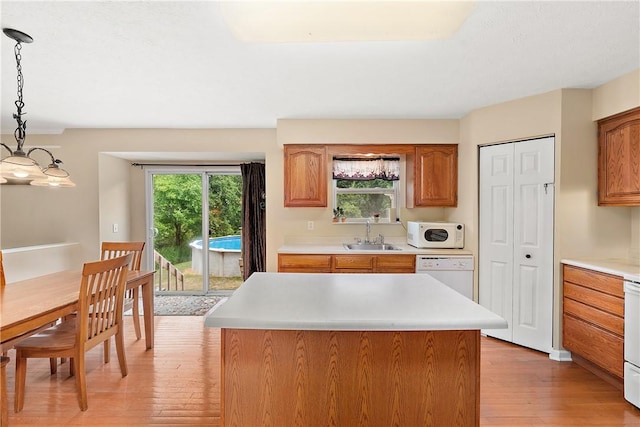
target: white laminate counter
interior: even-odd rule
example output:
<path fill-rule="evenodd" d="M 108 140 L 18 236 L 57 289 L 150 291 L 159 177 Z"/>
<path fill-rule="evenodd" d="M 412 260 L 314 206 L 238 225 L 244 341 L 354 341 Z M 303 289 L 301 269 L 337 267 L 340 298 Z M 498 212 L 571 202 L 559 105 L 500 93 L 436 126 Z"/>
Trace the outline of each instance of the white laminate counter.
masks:
<path fill-rule="evenodd" d="M 589 269 L 600 272 L 614 275 L 621 276 L 626 280 L 640 281 L 640 265 L 627 260 L 611 259 L 562 259 L 561 263 L 578 267 Z"/>
<path fill-rule="evenodd" d="M 386 254 L 393 255 L 397 254 L 446 255 L 472 255 L 471 251 L 463 249 L 419 249 L 405 243 L 400 243 L 392 241 L 388 241 L 388 243 L 401 249 L 399 250 L 387 250 L 383 251 L 365 250 L 349 250 L 345 248 L 343 243 L 320 243 L 298 244 L 286 244 L 279 248 L 278 253 L 281 254 Z"/>
<path fill-rule="evenodd" d="M 211 327 L 242 329 L 372 331 L 455 330 L 499 329 L 507 327 L 507 322 L 499 316 L 472 301 L 427 275 L 405 274 L 317 274 L 295 273 L 254 273 L 229 299 L 205 318 L 205 325 Z"/>

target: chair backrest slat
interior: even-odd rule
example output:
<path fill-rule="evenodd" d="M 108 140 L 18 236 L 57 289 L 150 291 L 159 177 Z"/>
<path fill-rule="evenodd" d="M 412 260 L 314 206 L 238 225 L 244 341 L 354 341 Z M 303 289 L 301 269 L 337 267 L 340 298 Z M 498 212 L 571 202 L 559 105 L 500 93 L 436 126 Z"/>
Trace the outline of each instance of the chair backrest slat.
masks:
<path fill-rule="evenodd" d="M 83 269 L 79 300 L 78 316 L 79 340 L 87 349 L 100 342 L 99 337 L 121 323 L 124 293 L 128 267 L 132 258 L 131 253 L 117 258 L 86 263 Z"/>
<path fill-rule="evenodd" d="M 132 258 L 129 269 L 135 271 L 140 270 L 140 268 L 142 257 L 142 253 L 146 242 L 103 242 L 101 248 L 101 258 L 102 260 L 114 258 L 131 253 L 132 254 Z"/>

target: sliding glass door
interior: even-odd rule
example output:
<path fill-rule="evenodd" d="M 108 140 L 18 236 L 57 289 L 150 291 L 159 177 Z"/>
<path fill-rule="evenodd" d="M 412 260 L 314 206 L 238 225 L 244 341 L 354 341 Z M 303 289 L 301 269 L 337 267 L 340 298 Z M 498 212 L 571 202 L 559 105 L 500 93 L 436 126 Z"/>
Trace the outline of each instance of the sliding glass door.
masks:
<path fill-rule="evenodd" d="M 146 175 L 147 197 L 147 247 L 152 249 L 147 251 L 148 262 L 156 268 L 155 290 L 159 294 L 183 294 L 198 295 L 208 293 L 228 293 L 241 284 L 240 263 L 241 180 L 239 167 L 195 168 L 149 168 Z"/>

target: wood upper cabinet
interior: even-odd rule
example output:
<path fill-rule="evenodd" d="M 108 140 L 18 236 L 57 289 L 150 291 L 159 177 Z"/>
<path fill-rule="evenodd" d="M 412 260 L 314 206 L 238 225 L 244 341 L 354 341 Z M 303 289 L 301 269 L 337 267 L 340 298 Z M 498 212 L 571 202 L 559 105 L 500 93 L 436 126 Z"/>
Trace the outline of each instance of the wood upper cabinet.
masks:
<path fill-rule="evenodd" d="M 640 206 L 640 107 L 632 110 L 598 121 L 598 204 L 614 206 Z"/>
<path fill-rule="evenodd" d="M 458 157 L 458 147 L 454 144 L 430 144 L 416 147 L 415 152 L 413 185 L 414 207 L 457 207 L 458 175 L 457 169 Z"/>
<path fill-rule="evenodd" d="M 407 207 L 456 207 L 458 188 L 458 144 L 427 144 L 423 145 L 401 144 L 348 145 L 343 144 L 329 145 L 306 145 L 286 144 L 284 148 L 284 207 L 326 207 L 328 198 L 328 183 L 331 178 L 329 173 L 330 156 L 343 154 L 347 155 L 364 153 L 406 155 L 407 159 L 407 174 L 406 178 L 407 196 Z"/>
<path fill-rule="evenodd" d="M 284 207 L 327 207 L 327 183 L 328 179 L 327 168 L 327 151 L 326 146 L 318 145 L 284 145 Z"/>

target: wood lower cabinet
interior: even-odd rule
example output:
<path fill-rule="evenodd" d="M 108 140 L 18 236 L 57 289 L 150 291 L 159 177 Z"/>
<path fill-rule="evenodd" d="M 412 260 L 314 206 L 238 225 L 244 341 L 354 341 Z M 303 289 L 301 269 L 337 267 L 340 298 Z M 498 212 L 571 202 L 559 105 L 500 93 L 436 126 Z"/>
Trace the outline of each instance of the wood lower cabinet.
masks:
<path fill-rule="evenodd" d="M 370 255 L 363 254 L 278 254 L 278 272 L 335 273 L 415 273 L 415 262 L 416 258 L 415 254 L 391 254 L 387 255 L 373 254 Z"/>
<path fill-rule="evenodd" d="M 310 273 L 330 273 L 332 266 L 332 255 L 326 255 L 304 254 L 300 255 L 282 254 L 278 254 L 278 272 L 285 272 Z"/>
<path fill-rule="evenodd" d="M 333 267 L 333 273 L 373 273 L 376 259 L 376 256 L 364 255 L 334 255 L 333 258 L 334 262 Z"/>
<path fill-rule="evenodd" d="M 608 206 L 640 206 L 640 107 L 599 121 L 598 122 L 598 204 Z"/>
<path fill-rule="evenodd" d="M 384 255 L 377 257 L 376 272 L 383 273 L 415 273 L 416 255 Z"/>
<path fill-rule="evenodd" d="M 593 370 L 594 367 L 619 380 L 623 379 L 624 349 L 624 293 L 622 277 L 602 273 L 572 266 L 563 265 L 563 346 L 572 352 L 575 361 L 579 363 L 583 358 L 587 363 L 586 368 Z"/>
<path fill-rule="evenodd" d="M 473 427 L 480 425 L 480 330 L 394 331 L 277 330 L 238 329 L 222 328 L 221 426 L 449 426 Z"/>

